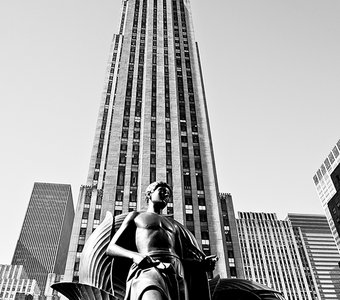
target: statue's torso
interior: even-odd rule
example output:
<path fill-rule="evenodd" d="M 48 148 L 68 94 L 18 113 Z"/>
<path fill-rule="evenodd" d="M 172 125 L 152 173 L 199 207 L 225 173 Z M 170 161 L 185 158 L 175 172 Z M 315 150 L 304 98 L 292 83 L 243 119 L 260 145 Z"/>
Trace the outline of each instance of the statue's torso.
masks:
<path fill-rule="evenodd" d="M 142 254 L 147 254 L 150 252 L 160 250 L 165 251 L 174 252 L 175 242 L 175 238 L 176 230 L 174 225 L 166 218 L 158 214 L 154 213 L 145 212 L 141 212 L 136 217 L 134 221 L 136 225 L 136 243 L 138 252 Z"/>

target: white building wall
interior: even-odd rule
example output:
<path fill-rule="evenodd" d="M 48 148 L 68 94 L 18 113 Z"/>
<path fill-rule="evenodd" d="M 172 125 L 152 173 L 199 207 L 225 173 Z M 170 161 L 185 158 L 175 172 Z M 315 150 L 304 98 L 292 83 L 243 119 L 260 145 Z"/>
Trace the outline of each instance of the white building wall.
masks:
<path fill-rule="evenodd" d="M 258 282 L 283 293 L 286 300 L 312 300 L 310 292 L 292 229 L 288 222 L 277 220 L 276 214 L 260 213 L 249 213 L 239 212 L 239 218 L 237 221 L 243 261 L 246 279 Z"/>

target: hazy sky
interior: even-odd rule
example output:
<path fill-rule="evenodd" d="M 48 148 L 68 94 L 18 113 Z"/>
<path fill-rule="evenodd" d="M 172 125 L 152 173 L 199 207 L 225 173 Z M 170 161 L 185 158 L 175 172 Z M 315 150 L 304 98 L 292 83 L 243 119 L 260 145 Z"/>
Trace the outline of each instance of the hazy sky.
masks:
<path fill-rule="evenodd" d="M 276 212 L 281 219 L 289 212 L 310 213 L 323 213 L 311 178 L 340 136 L 339 120 L 340 112 L 340 0 L 208 0 L 191 0 L 196 37 L 199 44 L 211 125 L 220 191 L 232 193 L 236 211 L 253 211 Z M 72 185 L 73 197 L 76 202 L 80 185 L 85 183 L 99 105 L 112 35 L 117 32 L 120 15 L 121 0 L 0 0 L 0 138 L 1 193 L 0 220 L 0 264 L 10 263 L 26 210 L 34 182 L 68 183 Z"/>

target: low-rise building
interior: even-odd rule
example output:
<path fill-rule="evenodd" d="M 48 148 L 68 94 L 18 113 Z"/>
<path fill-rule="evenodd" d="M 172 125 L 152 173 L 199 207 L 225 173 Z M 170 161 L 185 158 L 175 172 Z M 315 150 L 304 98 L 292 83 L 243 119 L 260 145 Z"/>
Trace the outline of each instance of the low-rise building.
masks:
<path fill-rule="evenodd" d="M 33 300 L 39 300 L 41 292 L 37 282 L 35 279 L 29 279 L 22 265 L 0 265 L 0 299 L 4 300 L 27 299 L 27 297 Z M 27 296 L 30 295 L 30 297 Z"/>

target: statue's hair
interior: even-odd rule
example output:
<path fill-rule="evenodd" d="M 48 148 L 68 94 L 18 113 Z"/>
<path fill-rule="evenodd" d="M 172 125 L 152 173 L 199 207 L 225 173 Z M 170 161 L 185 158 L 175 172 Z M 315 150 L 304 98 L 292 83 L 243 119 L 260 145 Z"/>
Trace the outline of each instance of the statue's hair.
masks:
<path fill-rule="evenodd" d="M 156 181 L 152 183 L 146 188 L 145 195 L 145 200 L 147 203 L 150 199 L 152 193 L 159 187 L 164 187 L 168 189 L 169 189 L 170 193 L 169 198 L 173 197 L 172 196 L 172 190 L 170 186 L 165 182 L 161 181 Z"/>

